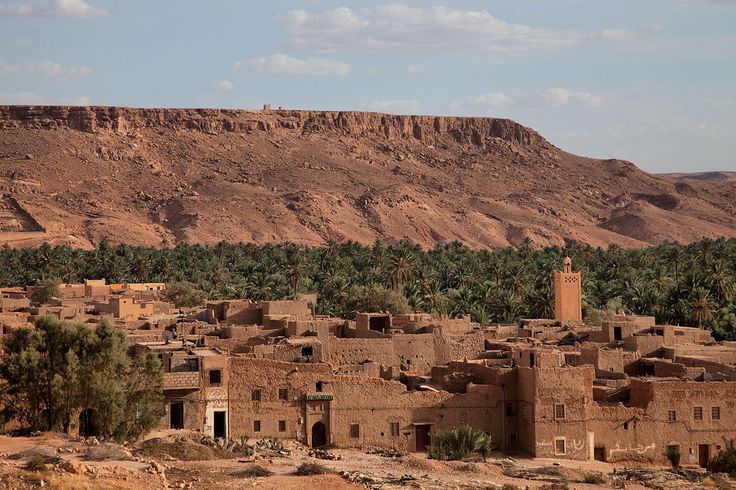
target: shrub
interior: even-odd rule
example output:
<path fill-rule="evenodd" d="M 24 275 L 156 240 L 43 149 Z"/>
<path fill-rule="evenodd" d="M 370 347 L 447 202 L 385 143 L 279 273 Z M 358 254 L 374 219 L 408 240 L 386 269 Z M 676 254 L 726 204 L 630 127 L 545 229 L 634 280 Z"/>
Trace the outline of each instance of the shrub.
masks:
<path fill-rule="evenodd" d="M 296 470 L 296 474 L 300 476 L 304 476 L 319 475 L 327 473 L 328 469 L 323 465 L 319 463 L 313 462 L 305 462 L 300 465 Z"/>
<path fill-rule="evenodd" d="M 606 482 L 604 476 L 598 473 L 587 473 L 583 475 L 583 482 L 589 484 L 602 484 Z"/>
<path fill-rule="evenodd" d="M 428 451 L 428 457 L 432 459 L 441 460 L 465 460 L 473 454 L 480 454 L 485 461 L 491 451 L 491 438 L 488 434 L 477 430 L 469 426 L 463 426 L 451 430 L 434 433 L 431 438 L 431 442 Z"/>
<path fill-rule="evenodd" d="M 669 445 L 666 449 L 664 454 L 667 458 L 671 464 L 672 468 L 678 468 L 680 464 L 681 454 L 679 445 Z"/>
<path fill-rule="evenodd" d="M 272 471 L 257 464 L 253 464 L 245 469 L 237 473 L 237 476 L 247 478 L 251 478 L 268 477 L 273 475 Z"/>
<path fill-rule="evenodd" d="M 85 459 L 90 461 L 129 460 L 133 458 L 131 453 L 124 447 L 120 445 L 112 443 L 103 443 L 97 446 L 93 446 L 88 448 L 85 455 Z"/>
<path fill-rule="evenodd" d="M 724 448 L 713 457 L 708 466 L 708 470 L 712 472 L 719 472 L 723 473 L 736 474 L 736 442 L 733 438 L 729 440 L 724 440 Z"/>
<path fill-rule="evenodd" d="M 277 439 L 271 438 L 269 439 L 264 439 L 257 442 L 256 446 L 261 449 L 266 449 L 276 451 L 282 451 L 284 448 L 282 441 Z"/>
<path fill-rule="evenodd" d="M 46 464 L 46 458 L 40 455 L 35 455 L 28 460 L 24 467 L 26 470 L 33 471 L 42 472 L 47 470 Z"/>

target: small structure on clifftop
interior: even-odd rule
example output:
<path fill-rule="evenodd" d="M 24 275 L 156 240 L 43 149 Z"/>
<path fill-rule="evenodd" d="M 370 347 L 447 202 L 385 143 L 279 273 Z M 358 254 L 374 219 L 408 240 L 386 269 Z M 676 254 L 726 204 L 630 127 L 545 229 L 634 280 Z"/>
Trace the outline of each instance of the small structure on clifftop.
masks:
<path fill-rule="evenodd" d="M 572 262 L 569 256 L 564 258 L 563 265 L 563 271 L 554 273 L 555 299 L 555 319 L 562 321 L 582 321 L 582 306 L 581 277 L 580 272 L 572 272 Z"/>

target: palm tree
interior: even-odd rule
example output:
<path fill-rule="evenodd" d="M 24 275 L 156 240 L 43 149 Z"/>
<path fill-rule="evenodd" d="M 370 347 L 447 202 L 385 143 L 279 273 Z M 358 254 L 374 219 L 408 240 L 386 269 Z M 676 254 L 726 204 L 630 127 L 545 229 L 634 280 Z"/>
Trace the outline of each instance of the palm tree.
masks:
<path fill-rule="evenodd" d="M 415 256 L 412 251 L 401 250 L 399 253 L 391 257 L 389 265 L 389 279 L 393 288 L 399 291 L 403 290 L 404 284 L 414 276 L 417 265 L 417 261 Z"/>
<path fill-rule="evenodd" d="M 715 303 L 712 299 L 710 293 L 706 288 L 698 287 L 691 291 L 686 301 L 687 309 L 689 318 L 700 328 L 703 328 L 703 323 L 713 321 L 713 310 L 715 306 Z"/>

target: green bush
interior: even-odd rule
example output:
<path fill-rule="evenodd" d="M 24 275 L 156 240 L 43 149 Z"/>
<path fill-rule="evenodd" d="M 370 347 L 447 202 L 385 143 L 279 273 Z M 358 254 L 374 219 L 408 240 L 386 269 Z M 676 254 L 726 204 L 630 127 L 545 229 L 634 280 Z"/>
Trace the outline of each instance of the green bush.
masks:
<path fill-rule="evenodd" d="M 708 465 L 708 470 L 712 472 L 718 472 L 723 473 L 736 474 L 736 442 L 733 438 L 729 440 L 724 440 L 724 448 L 715 455 Z"/>
<path fill-rule="evenodd" d="M 442 431 L 432 434 L 431 441 L 428 451 L 428 457 L 432 459 L 441 460 L 466 460 L 473 454 L 478 454 L 482 456 L 484 460 L 490 455 L 491 449 L 491 439 L 490 435 L 466 425 L 449 431 Z"/>
<path fill-rule="evenodd" d="M 664 453 L 673 468 L 678 468 L 680 464 L 681 454 L 679 445 L 671 445 L 666 447 L 665 453 Z"/>

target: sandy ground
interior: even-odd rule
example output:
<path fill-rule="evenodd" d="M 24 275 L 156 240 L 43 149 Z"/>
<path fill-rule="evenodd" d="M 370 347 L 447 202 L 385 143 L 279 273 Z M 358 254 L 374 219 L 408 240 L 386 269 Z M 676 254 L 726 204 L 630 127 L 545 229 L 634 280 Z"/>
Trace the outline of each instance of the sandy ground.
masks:
<path fill-rule="evenodd" d="M 169 456 L 159 457 L 138 456 L 131 458 L 114 458 L 103 461 L 88 461 L 85 457 L 86 451 L 95 445 L 58 434 L 46 434 L 39 437 L 0 437 L 0 489 L 52 488 L 67 489 L 98 489 L 115 488 L 148 490 L 170 488 L 203 489 L 238 489 L 245 488 L 282 489 L 357 489 L 361 488 L 384 489 L 412 488 L 433 489 L 498 489 L 507 484 L 509 489 L 540 488 L 556 480 L 566 482 L 571 489 L 611 488 L 615 482 L 614 471 L 620 472 L 626 465 L 613 465 L 596 461 L 577 461 L 523 458 L 509 458 L 496 454 L 484 462 L 442 462 L 427 459 L 425 454 L 417 453 L 391 458 L 356 450 L 336 449 L 328 451 L 338 460 L 321 460 L 310 456 L 307 449 L 298 444 L 288 444 L 288 454 L 256 452 L 254 457 L 233 454 L 233 458 L 204 461 L 181 461 Z M 540 469 L 558 473 L 546 481 L 512 477 L 506 474 L 509 467 L 533 473 Z M 312 476 L 295 476 L 296 467 L 305 462 L 318 462 L 329 470 L 328 474 Z M 59 458 L 39 468 L 27 469 L 27 463 L 33 453 L 41 453 Z M 270 470 L 273 476 L 256 478 L 243 476 L 242 472 L 255 464 Z M 607 482 L 600 485 L 581 483 L 587 474 L 602 474 Z M 664 488 L 693 488 L 692 484 L 673 482 Z M 626 481 L 626 489 L 642 489 L 647 487 L 633 481 Z M 27 457 L 18 460 L 18 452 Z M 169 437 L 164 433 L 157 436 Z"/>

